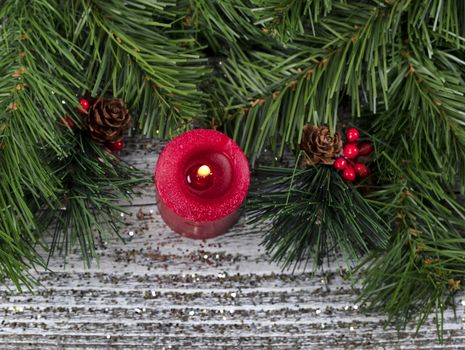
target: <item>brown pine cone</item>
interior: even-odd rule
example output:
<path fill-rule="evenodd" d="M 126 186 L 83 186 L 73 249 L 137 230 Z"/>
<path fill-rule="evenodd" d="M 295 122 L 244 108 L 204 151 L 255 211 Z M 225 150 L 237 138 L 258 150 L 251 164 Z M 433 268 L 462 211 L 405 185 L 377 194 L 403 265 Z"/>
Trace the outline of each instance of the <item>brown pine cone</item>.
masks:
<path fill-rule="evenodd" d="M 302 141 L 299 148 L 304 151 L 306 156 L 304 160 L 304 165 L 315 165 L 319 164 L 332 165 L 336 159 L 336 155 L 341 152 L 342 146 L 341 134 L 337 131 L 332 137 L 329 128 L 324 126 L 320 127 L 310 124 L 304 125 Z"/>
<path fill-rule="evenodd" d="M 88 125 L 91 138 L 95 141 L 100 143 L 113 142 L 122 139 L 124 131 L 130 127 L 131 119 L 131 115 L 122 99 L 107 99 L 100 97 L 98 97 L 90 108 L 85 118 Z"/>

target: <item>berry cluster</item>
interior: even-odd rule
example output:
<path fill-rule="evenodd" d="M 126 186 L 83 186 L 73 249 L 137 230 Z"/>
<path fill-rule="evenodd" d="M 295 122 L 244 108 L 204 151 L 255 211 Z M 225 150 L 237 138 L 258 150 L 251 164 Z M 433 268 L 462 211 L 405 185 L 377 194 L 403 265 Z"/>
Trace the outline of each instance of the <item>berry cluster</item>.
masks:
<path fill-rule="evenodd" d="M 124 149 L 125 145 L 125 143 L 123 139 L 121 139 L 114 142 L 110 142 L 106 143 L 106 145 L 110 150 L 114 152 L 118 152 Z M 81 107 L 78 111 L 81 115 L 85 115 L 88 111 L 90 107 L 90 103 L 87 99 L 83 98 L 79 101 Z M 76 128 L 76 124 L 74 123 L 72 119 L 67 116 L 65 116 L 61 118 L 61 122 L 65 125 L 71 129 L 75 129 Z"/>
<path fill-rule="evenodd" d="M 339 158 L 337 158 L 333 165 L 336 170 L 343 172 L 342 176 L 346 181 L 353 182 L 357 177 L 364 178 L 369 175 L 369 168 L 365 165 L 354 160 L 360 156 L 368 156 L 373 150 L 373 145 L 368 142 L 358 142 L 360 135 L 359 131 L 355 128 L 349 128 L 345 134 L 347 143 L 344 147 L 342 154 Z"/>

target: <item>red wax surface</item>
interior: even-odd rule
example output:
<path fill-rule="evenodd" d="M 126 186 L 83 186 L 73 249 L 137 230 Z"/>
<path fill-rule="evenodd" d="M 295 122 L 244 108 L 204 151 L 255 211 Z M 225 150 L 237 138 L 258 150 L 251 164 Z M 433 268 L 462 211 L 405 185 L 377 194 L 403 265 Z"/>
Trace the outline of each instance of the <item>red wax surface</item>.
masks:
<path fill-rule="evenodd" d="M 238 219 L 238 211 L 247 194 L 250 178 L 250 173 L 247 159 L 242 151 L 234 141 L 222 133 L 214 130 L 196 129 L 185 133 L 173 139 L 165 148 L 160 155 L 156 166 L 155 177 L 158 205 L 161 214 L 166 223 L 175 231 L 190 238 L 201 239 L 214 237 L 226 232 Z M 207 165 L 211 170 L 208 186 L 193 186 L 188 181 L 188 176 L 202 165 Z"/>

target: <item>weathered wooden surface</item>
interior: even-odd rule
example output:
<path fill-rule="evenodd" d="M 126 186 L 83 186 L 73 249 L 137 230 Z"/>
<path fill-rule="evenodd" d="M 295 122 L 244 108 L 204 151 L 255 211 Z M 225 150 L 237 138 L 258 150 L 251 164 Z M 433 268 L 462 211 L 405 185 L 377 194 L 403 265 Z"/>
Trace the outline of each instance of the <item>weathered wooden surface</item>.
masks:
<path fill-rule="evenodd" d="M 54 257 L 50 267 L 53 272 L 38 271 L 38 276 L 43 285 L 35 294 L 27 293 L 20 294 L 14 290 L 0 289 L 0 349 L 273 349 L 454 349 L 465 348 L 464 308 L 459 297 L 457 320 L 450 311 L 446 314 L 445 345 L 436 343 L 435 325 L 430 321 L 414 339 L 414 324 L 399 335 L 392 327 L 384 328 L 384 317 L 376 314 L 365 314 L 355 302 L 356 295 L 349 282 L 343 280 L 337 262 L 322 275 L 313 276 L 300 270 L 292 274 L 271 263 L 260 244 L 261 232 L 268 228 L 252 229 L 241 221 L 226 235 L 206 242 L 189 240 L 170 232 L 159 217 L 152 187 L 144 190 L 143 195 L 127 207 L 129 215 L 125 215 L 126 225 L 121 232 L 126 241 L 125 245 L 116 238 L 108 238 L 106 246 L 100 248 L 100 263 L 89 269 L 84 268 L 78 254 L 69 257 L 66 267 L 60 257 Z M 149 143 L 132 145 L 127 158 L 138 166 L 153 171 L 161 145 Z"/>

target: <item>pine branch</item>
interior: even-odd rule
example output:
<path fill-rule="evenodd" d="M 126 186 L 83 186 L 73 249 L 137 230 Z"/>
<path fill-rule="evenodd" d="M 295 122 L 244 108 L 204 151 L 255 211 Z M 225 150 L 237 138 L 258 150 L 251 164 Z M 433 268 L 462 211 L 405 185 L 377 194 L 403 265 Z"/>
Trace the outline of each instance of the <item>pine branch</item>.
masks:
<path fill-rule="evenodd" d="M 272 37 L 276 38 L 284 43 L 296 39 L 299 35 L 303 35 L 309 26 L 315 36 L 315 24 L 320 18 L 330 13 L 333 7 L 333 0 L 255 0 L 253 2 L 255 7 L 254 12 L 257 18 L 256 23 L 263 26 L 263 31 L 270 33 Z M 342 3 L 345 3 L 345 0 L 338 0 Z"/>
<path fill-rule="evenodd" d="M 255 18 L 254 11 L 255 10 L 249 0 L 220 1 L 198 0 L 189 0 L 189 14 L 185 18 L 185 23 L 187 27 L 192 26 L 197 32 L 197 37 L 200 42 L 206 42 L 208 45 L 208 49 L 220 54 L 230 49 L 234 50 L 239 49 L 245 44 L 252 45 L 262 42 L 266 40 L 266 36 L 254 22 Z"/>
<path fill-rule="evenodd" d="M 374 138 L 380 141 L 376 146 L 377 163 L 380 170 L 381 179 L 386 185 L 373 193 L 369 198 L 379 205 L 384 215 L 392 218 L 391 224 L 395 229 L 392 243 L 385 254 L 368 259 L 359 270 L 364 273 L 361 297 L 372 309 L 381 309 L 402 329 L 410 320 L 417 320 L 417 331 L 432 312 L 436 314 L 438 337 L 442 339 L 443 314 L 446 307 L 453 305 L 454 292 L 460 289 L 463 282 L 463 256 L 465 224 L 465 208 L 457 203 L 454 191 L 456 180 L 462 180 L 464 155 L 463 132 L 464 104 L 463 77 L 463 64 L 454 43 L 438 34 L 437 39 L 450 48 L 436 47 L 431 51 L 418 45 L 423 29 L 409 28 L 408 35 L 410 39 L 405 45 L 401 55 L 393 60 L 389 79 L 392 83 L 388 93 L 390 108 L 377 114 L 374 125 Z"/>
<path fill-rule="evenodd" d="M 82 87 L 82 83 L 76 77 L 80 68 L 78 61 L 74 57 L 77 53 L 75 47 L 53 28 L 65 27 L 68 16 L 63 17 L 49 1 L 32 2 L 26 1 L 4 1 L 0 10 L 2 25 L 0 41 L 0 100 L 1 142 L 0 175 L 2 179 L 0 193 L 0 209 L 1 213 L 0 230 L 3 234 L 1 242 L 0 265 L 0 279 L 12 279 L 19 290 L 23 284 L 30 288 L 32 280 L 27 269 L 44 264 L 35 251 L 35 247 L 40 241 L 37 234 L 37 223 L 32 207 L 40 202 L 50 204 L 55 203 L 60 186 L 59 179 L 52 175 L 49 166 L 43 162 L 43 153 L 48 152 L 57 156 L 65 155 L 61 148 L 63 140 L 58 121 L 59 117 L 70 112 L 77 103 L 74 93 L 76 87 Z"/>
<path fill-rule="evenodd" d="M 394 321 L 399 329 L 404 328 L 412 319 L 417 322 L 417 332 L 432 312 L 436 315 L 437 333 L 441 341 L 443 333 L 444 309 L 454 303 L 453 297 L 456 291 L 461 289 L 463 284 L 464 266 L 463 250 L 465 246 L 464 230 L 465 209 L 455 201 L 452 194 L 445 194 L 441 197 L 423 188 L 415 188 L 415 181 L 404 180 L 403 182 L 391 183 L 373 194 L 372 199 L 385 207 L 385 214 L 393 219 L 390 224 L 396 229 L 392 242 L 385 254 L 371 255 L 367 260 L 360 264 L 359 271 L 363 273 L 360 301 L 366 303 L 367 308 L 373 310 L 382 309 L 389 317 L 389 322 Z M 404 173 L 406 179 L 408 173 Z"/>
<path fill-rule="evenodd" d="M 0 278 L 12 280 L 19 289 L 23 283 L 30 288 L 32 281 L 27 269 L 45 265 L 35 251 L 36 244 L 41 244 L 47 225 L 43 226 L 42 210 L 50 208 L 46 223 L 51 223 L 53 218 L 62 216 L 56 226 L 56 238 L 65 231 L 66 243 L 60 247 L 61 241 L 53 242 L 52 253 L 56 246 L 68 251 L 73 243 L 79 243 L 86 260 L 93 256 L 92 229 L 103 230 L 99 215 L 106 222 L 112 222 L 107 215 L 115 215 L 120 208 L 113 202 L 132 186 L 141 181 L 140 174 L 129 168 L 110 160 L 111 166 L 98 166 L 97 158 L 110 159 L 97 145 L 86 145 L 90 141 L 83 139 L 75 139 L 71 130 L 59 121 L 66 115 L 74 120 L 75 124 L 82 126 L 83 121 L 77 112 L 78 102 L 76 96 L 77 91 L 87 91 L 88 87 L 82 73 L 85 54 L 71 40 L 76 28 L 74 20 L 76 13 L 83 10 L 74 3 L 69 6 L 54 0 L 33 1 L 7 1 L 3 3 L 0 12 L 3 23 L 0 42 L 0 74 L 2 78 L 0 82 L 0 131 L 2 146 L 0 164 L 2 183 L 0 190 L 0 232 L 4 234 L 0 243 Z M 86 167 L 87 173 L 79 178 L 80 182 L 68 182 L 70 175 L 62 165 L 71 159 L 81 171 Z M 72 198 L 69 212 L 57 215 L 56 210 L 66 196 Z M 76 152 L 76 147 L 82 147 L 90 153 L 84 156 Z M 102 169 L 111 175 L 106 182 L 96 175 L 104 176 Z"/>
<path fill-rule="evenodd" d="M 97 246 L 96 237 L 105 238 L 112 234 L 118 234 L 122 223 L 120 215 L 125 209 L 120 205 L 134 196 L 134 187 L 150 182 L 149 177 L 120 159 L 92 141 L 84 134 L 78 134 L 75 139 L 69 139 L 70 156 L 62 159 L 53 158 L 48 160 L 55 175 L 61 179 L 63 188 L 59 195 L 60 201 L 60 206 L 41 208 L 39 219 L 44 231 L 53 231 L 53 237 L 50 245 L 49 260 L 56 252 L 65 258 L 77 245 L 82 255 L 85 263 L 88 267 L 96 256 L 95 247 Z"/>
<path fill-rule="evenodd" d="M 221 75 L 215 79 L 213 95 L 218 102 L 212 104 L 212 110 L 216 119 L 225 125 L 225 130 L 235 136 L 252 161 L 268 146 L 280 157 L 283 153 L 286 145 L 292 147 L 298 143 L 304 123 L 327 124 L 334 130 L 338 117 L 338 107 L 344 95 L 351 96 L 352 115 L 360 116 L 367 110 L 376 113 L 397 105 L 391 101 L 390 91 L 397 88 L 395 71 L 409 49 L 405 42 L 412 43 L 420 53 L 427 51 L 430 59 L 435 53 L 442 62 L 445 72 L 450 64 L 457 65 L 464 61 L 460 52 L 451 52 L 449 48 L 462 49 L 464 44 L 459 35 L 463 30 L 461 19 L 465 18 L 462 6 L 456 3 L 439 1 L 391 2 L 377 1 L 373 3 L 352 1 L 347 3 L 330 2 L 327 13 L 314 23 L 296 15 L 292 22 L 301 22 L 302 28 L 310 28 L 313 35 L 301 34 L 285 47 L 277 41 L 271 41 L 262 47 L 244 48 L 243 52 L 235 50 L 228 53 L 228 59 L 221 62 Z M 303 2 L 282 1 L 283 7 L 275 10 L 293 13 L 293 6 L 303 6 Z M 272 7 L 258 9 L 257 13 L 271 11 Z M 306 5 L 314 4 L 318 2 L 307 2 Z"/>
<path fill-rule="evenodd" d="M 341 176 L 328 166 L 318 166 L 306 169 L 264 168 L 266 174 L 271 177 L 265 183 L 261 183 L 259 192 L 252 192 L 247 204 L 251 222 L 271 221 L 272 228 L 264 237 L 263 244 L 272 255 L 272 259 L 280 263 L 285 267 L 296 266 L 312 261 L 314 270 L 322 264 L 332 254 L 341 253 L 348 264 L 353 263 L 359 258 L 375 249 L 386 248 L 389 233 L 389 229 L 372 205 L 363 197 L 357 189 L 343 180 Z"/>
<path fill-rule="evenodd" d="M 427 53 L 414 43 L 413 38 L 418 32 L 411 33 L 412 40 L 389 69 L 390 73 L 389 80 L 393 82 L 388 90 L 388 99 L 391 107 L 377 115 L 373 127 L 375 138 L 383 141 L 388 147 L 381 145 L 380 150 L 385 150 L 394 164 L 405 164 L 411 178 L 426 188 L 436 187 L 439 195 L 444 185 L 452 189 L 456 184 L 457 180 L 461 181 L 462 189 L 465 188 L 465 115 L 465 94 L 463 72 L 465 63 L 455 51 L 437 48 L 431 52 L 432 58 L 427 57 Z M 379 167 L 391 167 L 384 161 Z M 388 181 L 394 181 L 391 173 Z M 389 160 L 381 157 L 381 161 Z"/>
<path fill-rule="evenodd" d="M 93 97 L 110 91 L 114 97 L 121 96 L 129 105 L 131 109 L 139 111 L 138 127 L 147 136 L 171 137 L 190 128 L 193 119 L 200 119 L 204 112 L 203 104 L 205 97 L 199 88 L 209 71 L 205 66 L 206 60 L 201 57 L 200 47 L 196 45 L 194 37 L 187 31 L 182 33 L 178 30 L 180 17 L 173 1 L 149 4 L 141 0 L 123 3 L 115 0 L 110 2 L 106 1 L 83 1 L 82 15 L 75 32 L 75 39 L 85 51 L 91 53 L 86 64 L 88 68 L 86 79 L 91 82 Z"/>
<path fill-rule="evenodd" d="M 465 5 L 462 1 L 440 0 L 434 0 L 432 1 L 416 1 L 411 3 L 408 8 L 410 25 L 413 28 L 428 27 L 428 32 L 424 32 L 423 40 L 428 41 L 430 35 L 436 32 L 445 34 L 445 38 L 458 44 L 460 36 L 465 36 Z M 432 44 L 427 46 L 432 49 Z"/>
<path fill-rule="evenodd" d="M 222 62 L 221 69 L 223 74 L 215 79 L 215 99 L 220 103 L 212 107 L 216 118 L 226 124 L 225 130 L 234 135 L 253 161 L 261 153 L 265 146 L 271 145 L 271 149 L 280 157 L 283 153 L 286 145 L 292 147 L 298 143 L 303 126 L 307 122 L 315 124 L 328 124 L 334 132 L 338 118 L 338 108 L 342 98 L 346 95 L 351 96 L 353 114 L 360 116 L 365 102 L 369 108 L 376 113 L 379 98 L 387 104 L 388 83 L 387 78 L 388 58 L 387 47 L 399 38 L 394 34 L 386 35 L 388 28 L 396 26 L 388 17 L 390 9 L 360 3 L 334 5 L 333 11 L 315 26 L 315 35 L 304 34 L 285 48 L 276 43 L 273 48 L 251 49 L 246 52 L 232 51 L 228 53 L 228 60 Z M 346 14 L 351 13 L 350 19 Z M 277 148 L 278 142 L 282 147 Z"/>

